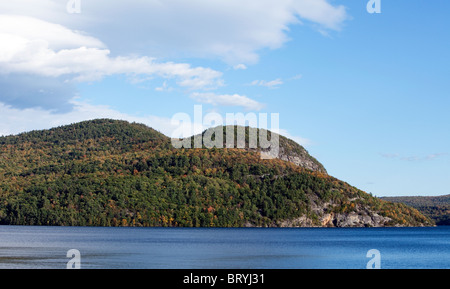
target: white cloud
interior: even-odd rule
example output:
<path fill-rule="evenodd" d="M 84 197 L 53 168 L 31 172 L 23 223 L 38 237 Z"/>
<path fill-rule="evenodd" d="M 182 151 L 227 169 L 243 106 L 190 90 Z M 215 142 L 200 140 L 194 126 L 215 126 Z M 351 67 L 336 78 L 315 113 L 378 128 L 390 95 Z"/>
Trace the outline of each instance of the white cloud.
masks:
<path fill-rule="evenodd" d="M 238 64 L 232 67 L 234 68 L 232 69 L 237 70 L 246 70 L 247 68 L 248 67 L 244 64 Z"/>
<path fill-rule="evenodd" d="M 261 86 L 273 89 L 276 88 L 278 88 L 278 86 L 283 84 L 284 83 L 282 79 L 279 78 L 271 81 L 260 80 L 256 80 L 250 83 L 250 85 L 257 86 Z"/>
<path fill-rule="evenodd" d="M 29 17 L 0 15 L 0 66 L 2 74 L 15 73 L 33 74 L 42 76 L 53 77 L 65 76 L 71 80 L 82 81 L 89 81 L 98 80 L 109 75 L 119 74 L 140 75 L 153 75 L 165 78 L 176 78 L 179 86 L 195 89 L 220 86 L 222 73 L 208 68 L 194 67 L 186 63 L 158 62 L 153 57 L 121 56 L 111 57 L 111 51 L 106 49 L 101 41 L 89 36 L 84 35 L 77 31 L 70 30 L 60 25 Z"/>
<path fill-rule="evenodd" d="M 117 53 L 123 54 L 131 51 L 146 55 L 162 56 L 166 57 L 177 56 L 217 57 L 233 65 L 256 63 L 259 58 L 258 52 L 262 49 L 277 49 L 289 40 L 287 33 L 292 25 L 307 23 L 319 31 L 339 30 L 348 16 L 344 6 L 332 4 L 330 0 L 203 0 L 166 0 L 162 1 L 154 0 L 143 1 L 139 0 L 120 1 L 98 0 L 82 1 L 82 13 L 75 15 L 68 14 L 66 10 L 67 1 L 53 0 L 17 0 L 13 1 L 0 1 L 0 12 L 7 14 L 17 14 L 30 16 L 51 22 L 58 23 L 75 30 L 89 31 L 93 35 L 100 37 L 109 48 Z"/>
<path fill-rule="evenodd" d="M 125 74 L 132 79 L 146 79 L 158 77 L 191 91 L 217 88 L 224 85 L 222 72 L 210 68 L 195 67 L 188 63 L 179 63 L 166 61 L 178 57 L 218 58 L 228 63 L 235 69 L 245 69 L 259 60 L 259 52 L 263 49 L 277 49 L 289 41 L 288 32 L 291 26 L 307 23 L 318 30 L 339 30 L 348 16 L 344 6 L 331 4 L 331 0 L 209 0 L 163 0 L 138 0 L 120 1 L 96 0 L 82 1 L 82 14 L 70 15 L 66 10 L 67 1 L 53 0 L 16 0 L 12 1 L 0 1 L 0 81 L 16 80 L 20 82 L 3 85 L 0 95 L 0 112 L 2 116 L 0 134 L 16 133 L 21 130 L 38 129 L 99 117 L 124 118 L 145 123 L 155 122 L 169 128 L 167 119 L 147 118 L 137 118 L 103 107 L 72 101 L 75 91 L 72 84 L 77 81 L 94 81 L 110 75 Z M 203 103 L 228 106 L 240 106 L 248 110 L 261 110 L 264 105 L 243 95 L 235 94 L 198 93 L 191 93 L 191 98 Z M 36 79 L 30 89 L 21 89 L 29 96 L 6 95 L 4 88 L 22 85 L 34 75 Z M 274 88 L 283 83 L 281 79 L 272 81 L 261 81 L 257 84 Z M 46 78 L 47 82 L 43 89 L 37 82 Z M 57 106 L 67 106 L 68 103 L 72 109 L 59 110 Z M 61 101 L 54 101 L 57 94 L 64 94 Z M 51 102 L 56 105 L 46 107 L 45 103 Z M 156 90 L 170 89 L 164 85 Z"/>
<path fill-rule="evenodd" d="M 338 30 L 340 29 L 343 23 L 348 17 L 345 7 L 341 5 L 337 6 L 334 6 L 329 3 L 329 1 L 323 0 L 306 0 L 298 1 L 292 0 L 291 3 L 295 12 L 302 18 L 311 21 L 320 25 L 327 29 Z"/>
<path fill-rule="evenodd" d="M 223 94 L 221 95 L 213 93 L 200 93 L 196 92 L 191 94 L 191 98 L 198 102 L 202 103 L 211 104 L 215 106 L 219 105 L 220 106 L 240 106 L 247 110 L 255 110 L 257 111 L 263 109 L 264 105 L 256 101 L 251 99 L 246 96 L 235 94 L 231 95 L 227 94 Z"/>
<path fill-rule="evenodd" d="M 91 47 L 104 48 L 105 46 L 101 41 L 93 37 L 86 35 L 79 31 L 71 30 L 61 25 L 52 23 L 32 17 L 16 15 L 0 15 L 0 35 L 14 37 L 17 44 L 17 40 L 24 41 L 19 43 L 38 41 L 45 41 L 50 49 L 58 50 L 59 49 L 77 48 L 82 46 Z M 2 42 L 2 46 L 8 47 L 10 43 Z"/>

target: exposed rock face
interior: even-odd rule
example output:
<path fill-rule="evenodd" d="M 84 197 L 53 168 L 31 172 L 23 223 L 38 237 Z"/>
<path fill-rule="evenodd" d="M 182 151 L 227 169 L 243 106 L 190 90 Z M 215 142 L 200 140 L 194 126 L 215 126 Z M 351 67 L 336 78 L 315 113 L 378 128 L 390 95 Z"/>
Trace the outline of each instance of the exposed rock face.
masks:
<path fill-rule="evenodd" d="M 304 148 L 299 145 L 298 144 L 297 151 L 288 151 L 284 146 L 280 146 L 278 158 L 282 160 L 290 162 L 298 166 L 314 171 L 318 171 L 323 173 L 327 173 L 326 169 L 316 160 L 311 156 L 309 154 Z"/>
<path fill-rule="evenodd" d="M 317 205 L 314 200 L 309 200 L 315 205 L 312 205 L 312 215 L 316 217 L 315 224 L 320 227 L 383 227 L 387 225 L 391 219 L 387 217 L 380 216 L 378 213 L 373 211 L 368 207 L 359 204 L 355 205 L 351 211 L 343 213 L 336 212 L 332 209 L 343 205 L 330 202 L 321 205 Z M 356 204 L 358 197 L 350 200 Z"/>
<path fill-rule="evenodd" d="M 333 211 L 333 208 L 338 206 L 338 204 L 330 203 L 326 203 L 320 206 L 313 202 L 310 198 L 312 211 L 301 217 L 294 219 L 285 220 L 272 224 L 272 227 L 385 227 L 390 225 L 391 218 L 382 216 L 366 207 L 356 205 L 353 211 L 345 213 L 337 213 Z"/>
<path fill-rule="evenodd" d="M 385 227 L 391 219 L 386 217 L 382 217 L 376 213 L 373 214 L 365 212 L 356 213 L 356 212 L 352 212 L 348 214 L 339 214 L 331 213 L 325 214 L 318 219 L 314 219 L 303 216 L 299 218 L 292 220 L 286 220 L 275 225 L 275 226 L 280 227 Z"/>
<path fill-rule="evenodd" d="M 380 216 L 376 213 L 370 214 L 372 213 L 363 212 L 362 214 L 354 212 L 347 214 L 330 214 L 327 221 L 323 226 L 334 227 L 383 227 L 392 219 L 385 217 Z"/>

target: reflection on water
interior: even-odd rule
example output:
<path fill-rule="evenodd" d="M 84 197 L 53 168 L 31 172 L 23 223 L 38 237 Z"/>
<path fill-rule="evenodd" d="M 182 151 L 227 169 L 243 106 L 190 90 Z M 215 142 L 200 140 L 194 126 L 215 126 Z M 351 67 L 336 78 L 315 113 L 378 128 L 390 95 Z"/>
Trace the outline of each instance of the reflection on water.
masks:
<path fill-rule="evenodd" d="M 81 254 L 81 268 L 165 268 L 174 269 L 221 268 L 245 269 L 310 268 L 365 268 L 369 260 L 366 255 L 369 249 L 378 249 L 381 253 L 381 268 L 450 268 L 450 227 L 424 228 L 369 228 L 347 229 L 326 228 L 270 229 L 249 228 L 229 229 L 207 229 L 189 228 L 183 229 L 161 228 L 28 227 L 13 226 L 0 226 L 0 268 L 47 268 L 64 269 L 70 259 L 66 255 L 69 249 L 78 249 Z"/>

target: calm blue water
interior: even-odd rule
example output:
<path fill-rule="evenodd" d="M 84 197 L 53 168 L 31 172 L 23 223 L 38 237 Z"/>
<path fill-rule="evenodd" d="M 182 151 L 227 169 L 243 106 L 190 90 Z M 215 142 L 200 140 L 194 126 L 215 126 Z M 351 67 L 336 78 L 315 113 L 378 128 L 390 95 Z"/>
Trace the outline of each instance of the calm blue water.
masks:
<path fill-rule="evenodd" d="M 125 268 L 212 269 L 248 269 L 347 268 L 364 269 L 370 258 L 365 257 L 369 249 L 378 249 L 381 254 L 381 268 L 450 268 L 450 227 L 420 228 L 377 228 L 339 229 L 323 228 L 261 229 L 257 228 L 227 229 L 210 229 L 136 228 L 40 227 L 0 226 L 0 268 L 65 268 L 69 260 L 66 256 L 67 250 L 76 249 L 81 252 L 81 268 Z"/>

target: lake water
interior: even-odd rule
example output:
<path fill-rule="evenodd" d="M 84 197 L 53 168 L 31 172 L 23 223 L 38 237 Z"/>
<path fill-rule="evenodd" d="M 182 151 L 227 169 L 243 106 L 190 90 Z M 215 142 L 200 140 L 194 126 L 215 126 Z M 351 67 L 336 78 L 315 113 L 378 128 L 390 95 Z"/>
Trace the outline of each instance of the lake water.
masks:
<path fill-rule="evenodd" d="M 366 256 L 369 250 L 375 249 L 380 252 L 380 265 L 382 269 L 395 268 L 450 268 L 450 227 L 418 228 L 289 228 L 285 229 L 247 228 L 230 229 L 164 228 L 121 228 L 0 226 L 0 268 L 44 268 L 65 269 L 67 262 L 72 259 L 66 256 L 68 250 L 77 249 L 80 253 L 80 264 L 82 269 L 94 268 L 177 269 L 282 269 L 323 268 L 346 268 L 363 269 L 371 259 Z"/>

